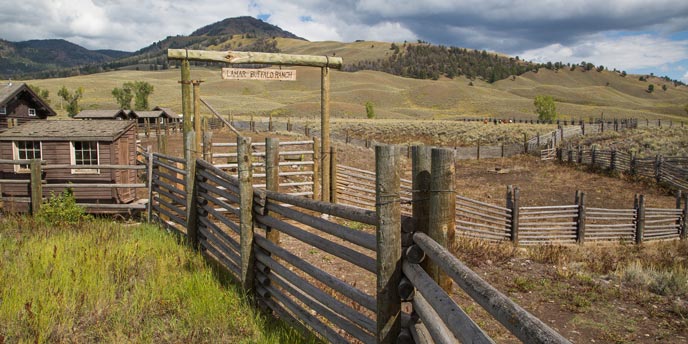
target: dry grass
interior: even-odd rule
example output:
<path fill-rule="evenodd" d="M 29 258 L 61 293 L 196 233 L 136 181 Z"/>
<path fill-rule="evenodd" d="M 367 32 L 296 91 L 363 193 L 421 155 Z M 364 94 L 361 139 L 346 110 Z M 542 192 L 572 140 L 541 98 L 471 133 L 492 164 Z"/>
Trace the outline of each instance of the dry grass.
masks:
<path fill-rule="evenodd" d="M 452 80 L 444 78 L 436 81 L 403 78 L 379 72 L 363 71 L 353 73 L 332 71 L 332 116 L 350 118 L 365 118 L 364 103 L 369 101 L 373 102 L 379 118 L 435 119 L 454 119 L 467 116 L 478 117 L 500 117 L 535 118 L 532 98 L 539 94 L 550 94 L 555 96 L 559 113 L 565 118 L 599 117 L 603 112 L 606 117 L 637 117 L 685 119 L 683 107 L 688 101 L 688 87 L 669 87 L 667 91 L 661 91 L 662 80 L 653 78 L 657 91 L 647 94 L 647 82 L 638 81 L 638 77 L 630 75 L 624 78 L 613 72 L 550 71 L 544 69 L 536 73 L 527 73 L 512 80 L 508 79 L 491 84 L 476 80 L 471 81 L 461 77 Z M 269 111 L 280 110 L 292 117 L 317 118 L 319 113 L 320 89 L 320 70 L 316 68 L 297 68 L 297 82 L 221 81 L 219 68 L 193 67 L 191 78 L 205 81 L 202 87 L 203 96 L 222 113 L 266 115 Z M 146 81 L 154 85 L 155 91 L 151 97 L 151 104 L 165 106 L 179 111 L 181 107 L 179 80 L 180 70 L 160 71 L 119 71 L 61 79 L 31 80 L 27 82 L 50 90 L 54 107 L 63 114 L 56 95 L 59 88 L 64 85 L 72 89 L 83 85 L 85 92 L 82 104 L 85 109 L 111 109 L 117 105 L 109 92 L 125 82 L 136 80 Z M 354 63 L 361 60 L 382 58 L 390 53 L 389 43 L 377 42 L 340 43 L 336 42 L 308 42 L 278 38 L 279 45 L 284 53 L 324 55 L 343 57 L 345 63 Z M 219 44 L 218 49 L 227 48 Z"/>

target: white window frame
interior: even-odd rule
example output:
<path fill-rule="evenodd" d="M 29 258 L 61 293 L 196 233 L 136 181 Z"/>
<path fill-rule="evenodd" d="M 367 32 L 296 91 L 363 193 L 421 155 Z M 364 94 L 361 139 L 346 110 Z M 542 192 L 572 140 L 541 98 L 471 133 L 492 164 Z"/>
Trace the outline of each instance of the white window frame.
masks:
<path fill-rule="evenodd" d="M 7 113 L 7 107 L 5 106 L 1 107 L 0 108 L 0 115 L 6 115 Z"/>
<path fill-rule="evenodd" d="M 35 141 L 29 140 L 27 141 L 13 141 L 12 144 L 13 154 L 13 158 L 16 160 L 28 160 L 26 159 L 20 159 L 19 156 L 19 151 L 18 142 L 38 142 L 39 144 L 39 152 L 41 156 L 40 159 L 42 159 L 42 142 L 40 141 Z M 17 173 L 30 173 L 30 167 L 29 165 L 21 164 L 15 164 L 14 167 L 14 172 Z"/>
<path fill-rule="evenodd" d="M 37 116 L 37 113 L 35 108 L 28 108 L 28 116 L 33 117 Z"/>
<path fill-rule="evenodd" d="M 100 174 L 100 169 L 94 168 L 75 168 L 70 170 L 72 174 Z M 71 165 L 76 165 L 75 146 L 75 142 L 95 142 L 93 141 L 70 141 L 70 159 Z M 100 157 L 99 142 L 95 141 L 96 145 L 97 164 L 100 165 Z M 89 165 L 82 165 L 85 166 L 91 166 Z"/>

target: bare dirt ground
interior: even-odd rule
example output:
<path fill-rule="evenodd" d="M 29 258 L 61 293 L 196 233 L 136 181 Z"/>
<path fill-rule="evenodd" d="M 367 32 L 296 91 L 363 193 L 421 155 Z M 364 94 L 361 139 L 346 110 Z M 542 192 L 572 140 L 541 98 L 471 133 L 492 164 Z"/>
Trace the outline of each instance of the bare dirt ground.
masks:
<path fill-rule="evenodd" d="M 453 249 L 456 255 L 496 288 L 575 343 L 623 343 L 688 342 L 688 307 L 685 293 L 658 293 L 628 282 L 623 276 L 624 269 L 635 262 L 653 263 L 658 267 L 683 265 L 688 255 L 688 245 L 678 241 L 647 244 L 641 246 L 616 244 L 576 246 L 553 246 L 517 248 L 509 244 L 494 244 L 461 238 Z M 645 182 L 624 177 L 619 178 L 596 174 L 526 156 L 505 159 L 458 161 L 456 170 L 458 194 L 499 205 L 504 205 L 506 185 L 520 186 L 522 205 L 539 205 L 572 204 L 576 189 L 587 193 L 590 206 L 616 208 L 632 208 L 635 193 L 646 195 L 650 207 L 674 207 L 675 199 L 667 191 Z M 372 274 L 286 235 L 281 235 L 281 245 L 300 257 L 369 294 L 374 295 L 375 281 Z M 519 342 L 455 286 L 452 295 L 467 313 L 499 343 Z M 372 149 L 336 144 L 340 164 L 370 170 L 374 169 L 374 153 Z M 181 157 L 181 134 L 170 140 L 168 153 Z M 356 230 L 374 233 L 372 228 L 350 224 Z M 265 134 L 255 134 L 254 141 L 261 140 Z M 234 138 L 227 134 L 225 142 L 231 142 Z M 337 295 L 336 291 L 322 288 L 333 295 Z M 404 165 L 410 172 L 410 159 Z M 344 243 L 329 236 L 332 241 Z M 360 250 L 370 256 L 374 253 Z M 291 138 L 285 134 L 284 140 Z"/>

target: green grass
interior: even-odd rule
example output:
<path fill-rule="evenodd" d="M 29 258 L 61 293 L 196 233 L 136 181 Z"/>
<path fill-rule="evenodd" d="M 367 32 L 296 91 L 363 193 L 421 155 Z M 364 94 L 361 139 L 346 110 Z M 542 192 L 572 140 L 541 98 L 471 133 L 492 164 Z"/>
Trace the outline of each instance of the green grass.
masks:
<path fill-rule="evenodd" d="M 306 341 L 294 331 L 255 310 L 241 291 L 227 282 L 220 272 L 213 271 L 199 254 L 180 244 L 175 237 L 152 225 L 126 225 L 103 220 L 85 220 L 77 224 L 61 227 L 46 225 L 26 217 L 11 217 L 0 220 L 0 342 L 175 342 L 284 343 Z"/>

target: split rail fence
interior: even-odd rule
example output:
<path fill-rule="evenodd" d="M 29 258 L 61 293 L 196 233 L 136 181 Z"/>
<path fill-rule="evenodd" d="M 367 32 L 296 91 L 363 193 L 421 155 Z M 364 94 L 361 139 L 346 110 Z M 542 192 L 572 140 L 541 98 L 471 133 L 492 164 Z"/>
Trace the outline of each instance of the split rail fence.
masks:
<path fill-rule="evenodd" d="M 654 157 L 644 158 L 637 157 L 634 154 L 623 151 L 611 150 L 599 150 L 594 147 L 590 148 L 584 148 L 580 147 L 576 149 L 566 148 L 558 148 L 556 154 L 557 160 L 561 162 L 566 162 L 587 165 L 597 170 L 627 174 L 652 179 L 660 184 L 664 184 L 679 190 L 688 191 L 688 157 L 665 157 L 658 155 Z"/>
<path fill-rule="evenodd" d="M 550 206 L 520 206 L 520 192 L 518 187 L 508 186 L 505 205 L 501 206 L 475 200 L 459 195 L 455 195 L 456 219 L 455 229 L 458 235 L 493 241 L 509 241 L 524 245 L 565 244 L 611 241 L 628 241 L 639 243 L 646 241 L 673 239 L 684 239 L 687 233 L 688 203 L 688 194 L 677 191 L 676 208 L 650 208 L 645 206 L 644 196 L 637 195 L 633 209 L 595 208 L 586 206 L 585 193 L 577 192 L 574 202 L 569 204 Z M 370 179 L 375 173 L 337 164 L 336 176 L 337 194 L 337 202 L 367 209 L 373 209 L 375 202 L 375 196 Z M 406 180 L 406 194 L 402 194 L 402 207 L 408 206 L 412 189 Z"/>
<path fill-rule="evenodd" d="M 404 191 L 398 170 L 401 157 L 398 150 L 390 146 L 376 146 L 376 172 L 365 184 L 374 191 L 373 210 L 331 203 L 278 191 L 276 170 L 267 171 L 265 187 L 254 187 L 252 146 L 250 139 L 239 137 L 237 148 L 237 176 L 200 158 L 190 165 L 177 158 L 150 153 L 152 190 L 150 217 L 170 227 L 175 228 L 208 258 L 223 266 L 259 303 L 295 326 L 334 343 L 443 343 L 460 341 L 493 342 L 449 296 L 445 282 L 441 285 L 436 273 L 428 273 L 420 264 L 426 260 L 434 264 L 470 295 L 520 340 L 530 343 L 569 343 L 566 339 L 492 287 L 453 256 L 441 239 L 421 230 L 429 215 L 450 209 L 427 198 L 413 202 L 412 216 L 403 215 L 402 203 L 416 197 L 409 186 Z M 434 180 L 453 184 L 453 179 L 438 171 Z M 348 280 L 342 273 L 354 273 L 355 280 Z M 404 303 L 414 310 L 410 313 L 401 310 Z M 189 188 L 176 185 L 185 179 Z"/>

